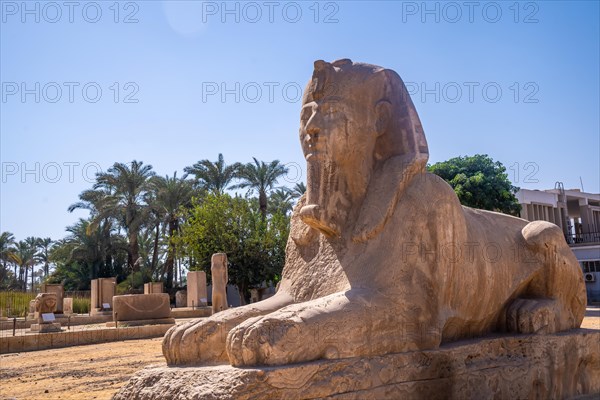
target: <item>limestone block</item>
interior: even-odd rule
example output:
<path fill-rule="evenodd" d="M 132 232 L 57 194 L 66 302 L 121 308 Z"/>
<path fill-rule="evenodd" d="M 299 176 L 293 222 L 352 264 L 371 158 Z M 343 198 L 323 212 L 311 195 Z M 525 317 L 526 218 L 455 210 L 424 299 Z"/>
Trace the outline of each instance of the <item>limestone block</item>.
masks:
<path fill-rule="evenodd" d="M 170 318 L 171 313 L 169 295 L 165 293 L 155 293 L 151 294 L 140 294 L 116 296 L 113 297 L 113 319 L 120 321 L 145 320 L 152 319 Z"/>
<path fill-rule="evenodd" d="M 144 294 L 161 293 L 165 292 L 164 291 L 164 287 L 163 282 L 150 282 L 144 284 Z"/>
<path fill-rule="evenodd" d="M 91 306 L 92 310 L 99 310 L 104 309 L 103 304 L 109 304 L 112 310 L 113 302 L 112 298 L 116 293 L 116 278 L 99 278 L 91 281 Z"/>
<path fill-rule="evenodd" d="M 192 307 L 205 306 L 207 303 L 206 274 L 204 271 L 190 271 L 187 275 L 187 306 Z"/>

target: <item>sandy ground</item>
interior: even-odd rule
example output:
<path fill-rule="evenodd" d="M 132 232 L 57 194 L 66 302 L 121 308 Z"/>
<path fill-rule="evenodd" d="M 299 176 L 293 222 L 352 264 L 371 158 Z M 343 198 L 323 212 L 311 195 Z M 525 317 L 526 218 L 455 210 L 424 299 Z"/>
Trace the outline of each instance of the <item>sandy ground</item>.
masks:
<path fill-rule="evenodd" d="M 161 350 L 162 338 L 135 340 L 30 352 L 0 355 L 0 399 L 110 399 L 135 371 L 152 364 L 166 365 Z"/>
<path fill-rule="evenodd" d="M 0 399 L 110 399 L 134 372 L 149 365 L 166 365 L 161 350 L 162 338 L 117 342 L 14 354 L 0 355 Z M 600 329 L 600 307 L 588 307 L 582 327 L 590 329 Z"/>

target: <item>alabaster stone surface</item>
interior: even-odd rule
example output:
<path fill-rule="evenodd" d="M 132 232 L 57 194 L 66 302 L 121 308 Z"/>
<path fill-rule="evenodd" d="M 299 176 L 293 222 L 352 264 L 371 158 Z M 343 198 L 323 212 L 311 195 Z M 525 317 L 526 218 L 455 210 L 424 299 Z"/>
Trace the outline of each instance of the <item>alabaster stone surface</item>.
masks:
<path fill-rule="evenodd" d="M 213 314 L 220 312 L 229 308 L 227 302 L 227 297 L 226 288 L 228 280 L 227 257 L 226 253 L 217 253 L 212 255 L 211 260 L 212 291 L 212 308 Z"/>
<path fill-rule="evenodd" d="M 318 60 L 304 95 L 300 118 L 299 136 L 307 164 L 307 190 L 293 212 L 284 268 L 278 293 L 264 301 L 219 312 L 209 318 L 192 321 L 172 328 L 164 337 L 163 352 L 169 365 L 198 365 L 223 361 L 234 366 L 285 365 L 315 360 L 381 356 L 389 354 L 437 349 L 443 343 L 495 333 L 526 333 L 547 334 L 579 327 L 585 313 L 586 296 L 581 270 L 558 227 L 543 221 L 530 222 L 503 214 L 463 207 L 451 187 L 439 177 L 425 172 L 429 149 L 417 112 L 400 77 L 389 69 L 342 59 L 331 63 Z"/>
<path fill-rule="evenodd" d="M 113 321 L 125 321 L 144 320 L 170 318 L 171 314 L 169 295 L 166 293 L 155 293 L 151 294 L 141 294 L 113 296 Z"/>

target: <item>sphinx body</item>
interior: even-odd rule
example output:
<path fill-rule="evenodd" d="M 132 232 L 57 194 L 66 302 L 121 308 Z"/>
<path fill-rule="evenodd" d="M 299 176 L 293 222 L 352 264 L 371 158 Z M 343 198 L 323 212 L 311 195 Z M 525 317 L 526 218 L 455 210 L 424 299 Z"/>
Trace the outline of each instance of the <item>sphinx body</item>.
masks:
<path fill-rule="evenodd" d="M 424 171 L 428 156 L 427 143 L 415 109 L 400 78 L 391 70 L 341 59 L 333 63 L 318 61 L 305 93 L 301 115 L 300 138 L 307 163 L 307 192 L 294 209 L 282 280 L 276 295 L 264 301 L 225 311 L 211 317 L 171 328 L 163 342 L 163 352 L 170 365 L 228 362 L 235 366 L 287 364 L 324 358 L 332 359 L 438 348 L 443 342 L 500 331 L 524 333 L 549 333 L 578 327 L 583 319 L 586 301 L 581 269 L 556 225 L 539 221 L 530 223 L 515 217 L 461 206 L 453 190 L 441 179 Z"/>

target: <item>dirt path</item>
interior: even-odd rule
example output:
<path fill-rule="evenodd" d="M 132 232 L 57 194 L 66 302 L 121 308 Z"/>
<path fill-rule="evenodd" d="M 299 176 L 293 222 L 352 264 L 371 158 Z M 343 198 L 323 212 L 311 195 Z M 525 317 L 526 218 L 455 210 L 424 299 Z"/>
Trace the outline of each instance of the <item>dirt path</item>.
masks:
<path fill-rule="evenodd" d="M 135 340 L 39 351 L 33 352 L 0 355 L 0 399 L 108 399 L 130 378 L 133 373 L 150 364 L 166 365 L 161 350 L 162 338 Z"/>

